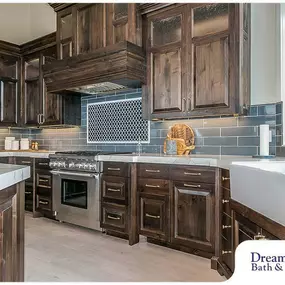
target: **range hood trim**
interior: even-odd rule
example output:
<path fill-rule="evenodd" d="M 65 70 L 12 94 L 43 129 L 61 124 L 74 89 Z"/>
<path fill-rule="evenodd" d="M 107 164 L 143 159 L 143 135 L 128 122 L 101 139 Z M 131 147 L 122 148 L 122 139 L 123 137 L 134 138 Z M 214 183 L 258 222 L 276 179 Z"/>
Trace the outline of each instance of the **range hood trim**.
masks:
<path fill-rule="evenodd" d="M 146 83 L 146 73 L 145 54 L 141 48 L 129 42 L 125 41 L 114 45 L 99 49 L 91 53 L 74 56 L 66 59 L 54 61 L 43 66 L 44 76 L 48 92 L 53 92 L 53 93 L 99 83 L 109 82 L 121 85 L 127 88 L 133 88 L 133 83 L 138 83 L 141 85 Z"/>

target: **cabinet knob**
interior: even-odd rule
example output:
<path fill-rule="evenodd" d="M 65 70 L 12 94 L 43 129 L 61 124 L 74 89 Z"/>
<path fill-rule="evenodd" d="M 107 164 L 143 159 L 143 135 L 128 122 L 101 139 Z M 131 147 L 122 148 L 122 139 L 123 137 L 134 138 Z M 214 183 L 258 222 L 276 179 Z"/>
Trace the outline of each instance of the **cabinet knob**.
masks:
<path fill-rule="evenodd" d="M 258 233 L 258 234 L 254 236 L 254 240 L 266 240 L 265 236 L 260 233 Z"/>
<path fill-rule="evenodd" d="M 233 252 L 231 251 L 226 251 L 222 250 L 222 255 L 227 254 L 231 254 Z"/>
<path fill-rule="evenodd" d="M 222 225 L 222 229 L 232 228 L 231 227 L 231 225 Z"/>
<path fill-rule="evenodd" d="M 229 200 L 226 200 L 222 199 L 222 203 L 225 204 L 225 203 L 229 203 Z"/>
<path fill-rule="evenodd" d="M 226 181 L 231 179 L 228 177 L 224 177 L 223 175 L 222 180 L 222 181 Z"/>

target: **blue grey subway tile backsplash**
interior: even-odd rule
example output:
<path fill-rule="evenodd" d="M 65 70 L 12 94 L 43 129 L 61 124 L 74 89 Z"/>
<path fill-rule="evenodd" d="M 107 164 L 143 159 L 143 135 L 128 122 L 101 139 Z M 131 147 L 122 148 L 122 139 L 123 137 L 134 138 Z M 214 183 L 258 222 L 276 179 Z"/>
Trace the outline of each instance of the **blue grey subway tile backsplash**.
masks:
<path fill-rule="evenodd" d="M 276 154 L 276 147 L 282 146 L 282 101 L 275 104 L 254 105 L 250 107 L 249 115 L 244 117 L 225 117 L 177 120 L 153 121 L 150 122 L 150 143 L 142 143 L 142 151 L 150 153 L 163 153 L 163 144 L 169 128 L 176 123 L 185 123 L 193 128 L 195 135 L 195 141 L 196 149 L 191 153 L 205 155 L 245 155 L 250 156 L 258 154 L 259 148 L 259 124 L 269 124 L 273 137 L 270 146 L 270 154 Z M 94 150 L 124 152 L 135 152 L 137 148 L 136 144 L 118 143 L 97 143 L 87 144 L 87 104 L 108 101 L 137 98 L 141 98 L 141 88 L 135 90 L 119 91 L 114 94 L 110 94 L 97 96 L 87 96 L 83 97 L 81 103 L 82 118 L 81 127 L 72 129 L 55 129 L 33 130 L 14 130 L 0 129 L 0 146 L 4 147 L 4 140 L 5 136 L 12 135 L 18 138 L 25 137 L 32 139 L 37 139 L 40 143 L 40 149 L 57 150 Z"/>

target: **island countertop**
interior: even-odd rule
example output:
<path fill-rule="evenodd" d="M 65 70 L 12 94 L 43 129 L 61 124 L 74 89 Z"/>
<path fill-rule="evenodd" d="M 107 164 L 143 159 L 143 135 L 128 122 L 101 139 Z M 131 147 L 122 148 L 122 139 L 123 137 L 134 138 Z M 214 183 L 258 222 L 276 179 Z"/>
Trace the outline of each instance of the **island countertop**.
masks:
<path fill-rule="evenodd" d="M 103 155 L 99 155 L 98 158 L 99 161 L 124 162 L 135 163 L 154 163 L 161 164 L 184 165 L 188 165 L 209 166 L 223 168 L 228 170 L 233 161 L 265 161 L 258 158 L 253 158 L 250 156 L 242 156 L 220 155 L 186 155 L 172 155 L 158 154 L 144 153 L 139 155 L 137 154 L 121 154 Z M 270 161 L 285 161 L 285 157 L 275 157 L 277 158 L 270 159 Z"/>
<path fill-rule="evenodd" d="M 23 181 L 31 176 L 30 175 L 30 167 L 28 166 L 18 165 L 8 164 L 4 164 L 0 163 L 0 191 L 6 188 Z"/>

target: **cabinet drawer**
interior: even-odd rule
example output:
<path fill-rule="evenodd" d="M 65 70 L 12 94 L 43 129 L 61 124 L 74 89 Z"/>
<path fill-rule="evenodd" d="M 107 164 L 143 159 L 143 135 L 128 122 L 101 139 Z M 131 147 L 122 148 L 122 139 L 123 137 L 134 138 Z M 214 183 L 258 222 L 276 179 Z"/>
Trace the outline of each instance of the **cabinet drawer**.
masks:
<path fill-rule="evenodd" d="M 41 169 L 50 169 L 49 163 L 50 161 L 50 159 L 46 158 L 36 158 L 35 161 L 35 167 Z"/>
<path fill-rule="evenodd" d="M 104 162 L 103 165 L 103 173 L 110 176 L 119 176 L 128 177 L 129 175 L 129 165 L 128 163 L 114 162 Z"/>
<path fill-rule="evenodd" d="M 128 230 L 127 223 L 127 210 L 125 206 L 121 205 L 114 204 L 108 203 L 103 202 L 102 204 L 101 202 L 101 221 L 100 225 L 102 228 L 127 233 L 127 228 Z"/>
<path fill-rule="evenodd" d="M 157 179 L 143 178 L 139 178 L 138 181 L 138 191 L 140 192 L 158 194 L 164 194 L 169 195 L 169 181 L 167 180 Z"/>
<path fill-rule="evenodd" d="M 33 201 L 33 187 L 27 186 L 25 186 L 25 200 L 29 200 Z"/>
<path fill-rule="evenodd" d="M 52 211 L 52 205 L 51 200 L 50 198 L 38 195 L 36 197 L 36 208 L 37 210 Z"/>
<path fill-rule="evenodd" d="M 103 175 L 102 178 L 102 199 L 106 198 L 123 200 L 123 201 L 127 199 L 128 180 L 129 179 L 124 177 L 110 176 Z"/>
<path fill-rule="evenodd" d="M 145 235 L 145 236 L 162 240 L 168 240 L 169 234 L 168 235 L 169 223 L 169 209 L 168 196 L 164 195 L 164 196 L 153 195 L 144 193 L 140 193 L 140 234 Z"/>
<path fill-rule="evenodd" d="M 211 183 L 215 183 L 215 169 L 199 167 L 199 168 L 195 167 L 179 166 L 173 166 L 171 169 L 170 174 L 171 180 L 177 180 L 198 182 Z"/>
<path fill-rule="evenodd" d="M 194 182 L 187 182 L 175 181 L 175 187 L 182 189 L 184 188 L 187 189 L 195 190 L 199 191 L 210 192 L 214 192 L 215 188 L 215 185 L 213 184 L 204 183 Z"/>
<path fill-rule="evenodd" d="M 157 164 L 139 164 L 138 167 L 138 176 L 141 177 L 152 178 L 167 179 L 168 181 L 169 177 L 169 168 L 167 165 Z"/>
<path fill-rule="evenodd" d="M 16 157 L 15 160 L 15 164 L 20 165 L 24 165 L 31 166 L 32 168 L 33 164 L 33 158 L 27 157 Z"/>
<path fill-rule="evenodd" d="M 36 175 L 36 186 L 38 187 L 47 188 L 51 188 L 52 186 L 52 176 L 51 174 L 41 173 L 37 172 Z"/>

